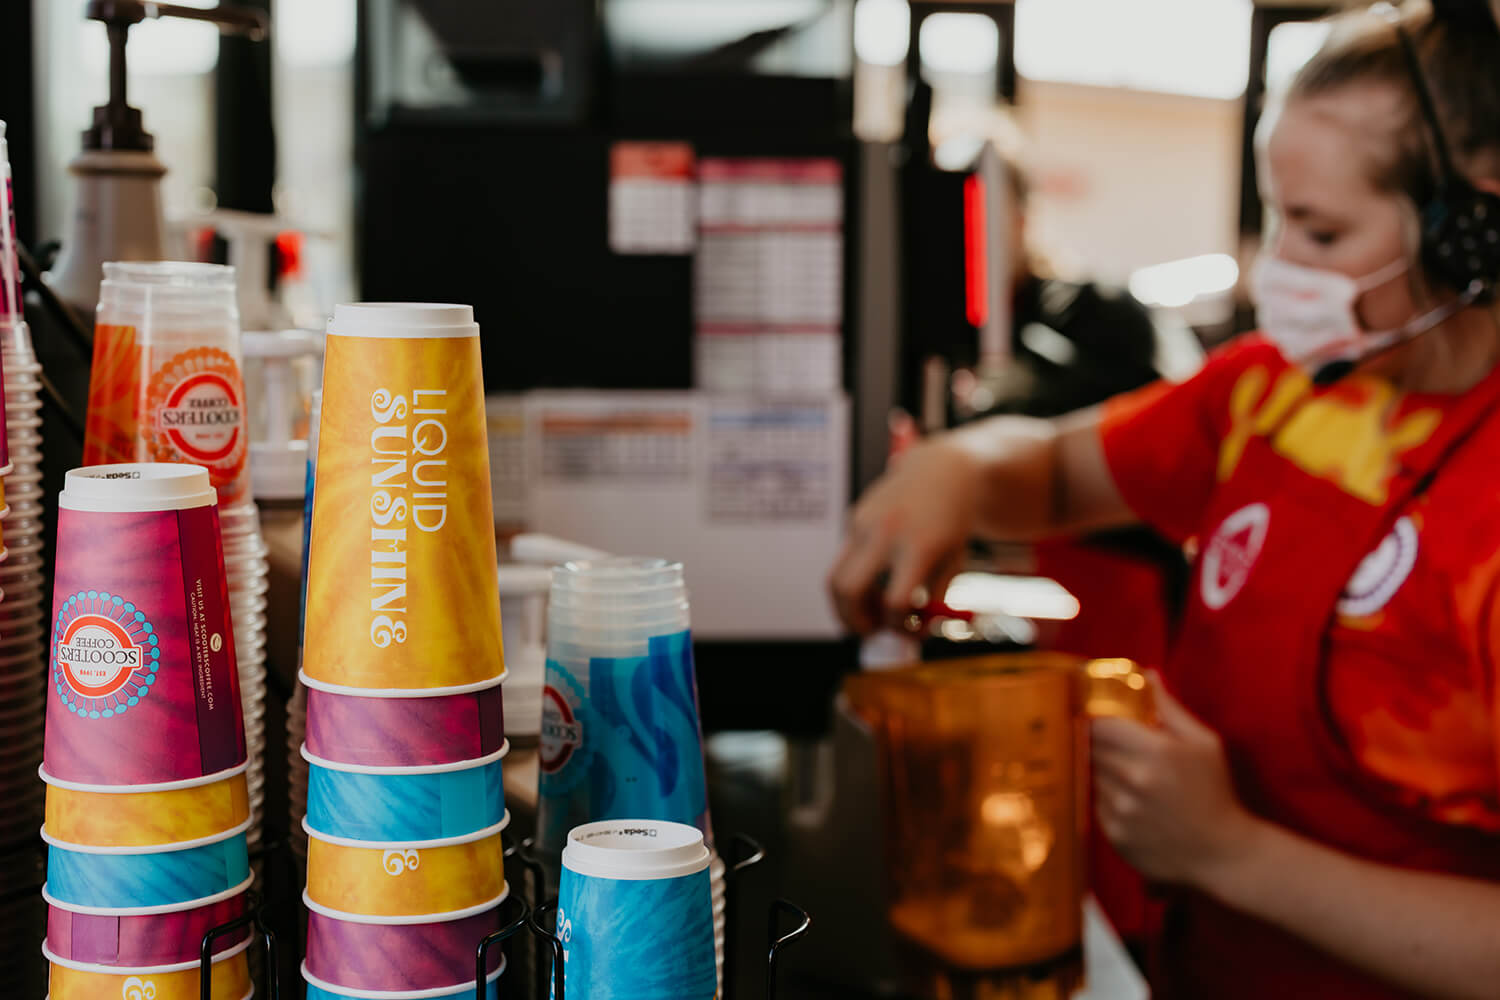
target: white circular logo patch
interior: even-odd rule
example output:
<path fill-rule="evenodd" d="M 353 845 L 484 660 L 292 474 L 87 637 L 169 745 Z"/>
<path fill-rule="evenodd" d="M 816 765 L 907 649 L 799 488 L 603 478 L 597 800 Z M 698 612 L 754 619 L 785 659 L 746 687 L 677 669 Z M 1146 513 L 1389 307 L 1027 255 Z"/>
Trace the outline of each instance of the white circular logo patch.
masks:
<path fill-rule="evenodd" d="M 1201 561 L 1200 594 L 1205 607 L 1217 611 L 1226 606 L 1241 590 L 1261 552 L 1268 529 L 1270 513 L 1265 504 L 1255 503 L 1240 509 L 1225 518 L 1204 550 Z"/>
<path fill-rule="evenodd" d="M 1414 568 L 1419 548 L 1419 537 L 1415 524 L 1410 517 L 1401 517 L 1377 547 L 1364 558 L 1347 584 L 1337 607 L 1338 615 L 1348 618 L 1366 617 L 1381 611 L 1401 588 Z"/>

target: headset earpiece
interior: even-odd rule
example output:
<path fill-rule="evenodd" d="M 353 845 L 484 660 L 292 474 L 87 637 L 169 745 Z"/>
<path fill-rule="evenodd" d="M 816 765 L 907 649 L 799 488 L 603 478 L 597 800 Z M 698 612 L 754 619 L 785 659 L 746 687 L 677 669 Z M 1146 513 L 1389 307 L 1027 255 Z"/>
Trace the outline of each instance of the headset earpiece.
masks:
<path fill-rule="evenodd" d="M 1500 196 L 1479 190 L 1459 172 L 1450 154 L 1448 143 L 1414 43 L 1392 8 L 1393 23 L 1432 146 L 1438 170 L 1438 184 L 1434 196 L 1421 208 L 1422 222 L 1421 260 L 1428 274 L 1471 296 L 1471 301 L 1491 301 L 1500 278 Z"/>
<path fill-rule="evenodd" d="M 1478 281 L 1483 289 L 1476 301 L 1492 301 L 1500 274 L 1500 195 L 1480 190 L 1452 176 L 1423 209 L 1422 260 L 1426 272 L 1462 292 Z"/>

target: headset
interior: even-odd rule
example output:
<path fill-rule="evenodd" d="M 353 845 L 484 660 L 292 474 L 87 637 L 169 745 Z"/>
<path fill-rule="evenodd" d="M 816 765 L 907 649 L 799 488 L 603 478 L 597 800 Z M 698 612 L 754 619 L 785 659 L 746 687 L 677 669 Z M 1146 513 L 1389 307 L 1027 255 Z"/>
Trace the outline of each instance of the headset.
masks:
<path fill-rule="evenodd" d="M 1413 39 L 1398 21 L 1395 28 L 1435 155 L 1438 175 L 1436 189 L 1425 205 L 1419 206 L 1421 222 L 1421 259 L 1427 273 L 1458 291 L 1469 302 L 1492 302 L 1500 279 L 1500 195 L 1479 190 L 1456 169 Z M 1436 20 L 1453 4 L 1434 3 Z M 1496 30 L 1495 21 L 1489 20 L 1489 30 Z M 1483 15 L 1490 17 L 1486 4 Z"/>
<path fill-rule="evenodd" d="M 1436 159 L 1437 174 L 1435 190 L 1426 203 L 1418 206 L 1421 230 L 1419 255 L 1425 272 L 1459 293 L 1449 307 L 1453 313 L 1471 304 L 1493 302 L 1500 279 L 1500 195 L 1479 190 L 1456 169 L 1413 39 L 1399 20 L 1397 9 L 1387 2 L 1371 8 L 1387 17 L 1394 26 Z M 1433 0 L 1434 20 L 1478 30 L 1500 31 L 1488 5 L 1470 0 Z M 1412 339 L 1413 333 L 1360 356 L 1327 362 L 1313 376 L 1314 385 L 1327 386 L 1345 377 L 1361 363 L 1389 351 Z"/>

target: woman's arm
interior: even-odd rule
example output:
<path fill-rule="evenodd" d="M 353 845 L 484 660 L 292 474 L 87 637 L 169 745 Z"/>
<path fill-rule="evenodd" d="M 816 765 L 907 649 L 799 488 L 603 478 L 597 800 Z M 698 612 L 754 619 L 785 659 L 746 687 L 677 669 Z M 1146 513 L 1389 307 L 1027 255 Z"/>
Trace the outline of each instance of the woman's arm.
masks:
<path fill-rule="evenodd" d="M 1379 977 L 1428 997 L 1494 997 L 1500 989 L 1500 885 L 1475 879 L 1397 869 L 1352 857 L 1260 820 L 1246 852 L 1206 872 L 1203 888 L 1227 904 L 1275 925 Z"/>
<path fill-rule="evenodd" d="M 938 596 L 960 567 L 966 542 L 977 535 L 1020 542 L 1135 521 L 1115 485 L 1103 455 L 1097 408 L 1054 420 L 1007 416 L 997 417 L 930 438 L 901 455 L 855 506 L 846 542 L 829 576 L 829 588 L 844 623 L 861 633 L 908 612 L 919 586 Z"/>
<path fill-rule="evenodd" d="M 1426 996 L 1494 997 L 1500 982 L 1500 885 L 1474 879 L 1415 872 L 1372 863 L 1318 844 L 1248 813 L 1235 798 L 1219 738 L 1155 684 L 1160 730 L 1119 719 L 1103 719 L 1093 723 L 1096 801 L 1102 829 L 1126 858 L 1149 878 L 1194 886 L 1229 906 L 1277 926 L 1374 975 Z"/>

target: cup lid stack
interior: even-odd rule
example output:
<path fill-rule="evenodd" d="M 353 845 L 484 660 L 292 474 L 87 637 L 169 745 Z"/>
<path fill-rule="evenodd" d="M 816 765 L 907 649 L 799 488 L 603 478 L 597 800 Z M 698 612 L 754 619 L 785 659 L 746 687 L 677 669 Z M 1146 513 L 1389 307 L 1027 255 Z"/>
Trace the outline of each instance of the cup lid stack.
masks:
<path fill-rule="evenodd" d="M 305 688 L 306 817 L 308 938 L 303 973 L 311 998 L 474 996 L 474 949 L 501 924 L 501 907 L 508 896 L 501 836 L 508 823 L 501 778 L 507 749 L 500 684 L 504 678 L 478 330 L 469 307 L 396 303 L 340 305 L 330 321 L 312 495 L 301 678 Z M 497 949 L 485 974 L 494 993 L 503 961 Z"/>
<path fill-rule="evenodd" d="M 251 822 L 245 738 L 214 491 L 205 468 L 188 465 L 120 463 L 70 471 L 60 498 L 44 757 L 40 773 L 46 789 L 42 837 L 47 845 L 47 939 L 42 949 L 51 967 L 52 997 L 128 995 L 130 982 L 160 998 L 197 996 L 199 945 L 206 932 L 243 914 L 251 877 L 245 836 Z M 218 939 L 213 993 L 236 1000 L 249 995 L 248 931 Z"/>

